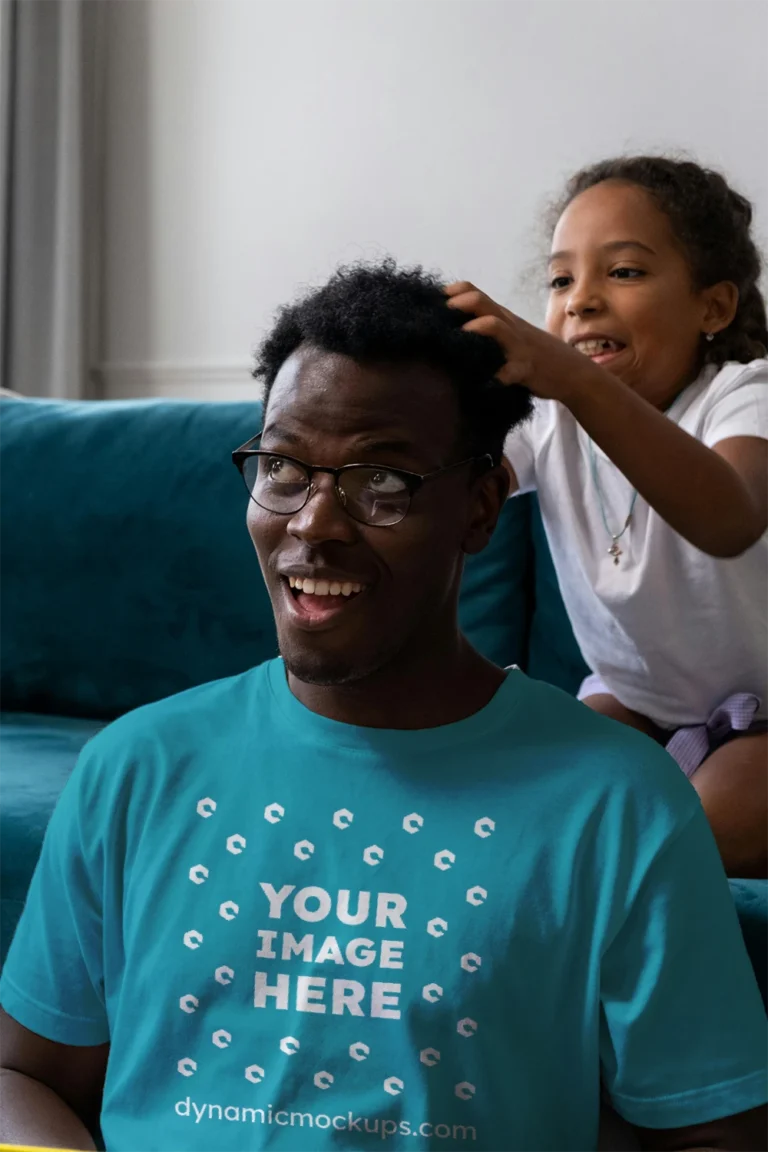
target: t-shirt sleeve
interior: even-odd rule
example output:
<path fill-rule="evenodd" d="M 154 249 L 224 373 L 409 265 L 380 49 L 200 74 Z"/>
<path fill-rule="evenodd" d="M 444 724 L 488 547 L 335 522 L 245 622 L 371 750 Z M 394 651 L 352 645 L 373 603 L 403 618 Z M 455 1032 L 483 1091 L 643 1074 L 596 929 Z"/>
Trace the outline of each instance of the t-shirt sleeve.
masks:
<path fill-rule="evenodd" d="M 766 1103 L 766 1019 L 757 984 L 744 945 L 730 891 L 707 819 L 698 804 L 691 816 L 652 859 L 620 928 L 603 956 L 601 976 L 601 1061 L 604 1081 L 617 1111 L 632 1124 L 652 1128 L 671 1128 L 718 1119 Z"/>
<path fill-rule="evenodd" d="M 762 361 L 747 367 L 736 385 L 715 400 L 704 421 L 702 440 L 709 448 L 729 438 L 746 436 L 768 439 L 768 361 Z"/>
<path fill-rule="evenodd" d="M 511 430 L 505 441 L 504 454 L 514 471 L 519 486 L 513 495 L 520 495 L 535 490 L 537 486 L 535 473 L 537 412 L 535 408 L 533 416 Z"/>
<path fill-rule="evenodd" d="M 103 1044 L 109 1039 L 104 989 L 102 893 L 103 853 L 98 839 L 84 827 L 83 810 L 87 805 L 84 795 L 83 752 L 50 820 L 25 905 L 0 978 L 0 1003 L 8 1014 L 30 1030 L 52 1041 L 79 1046 Z"/>

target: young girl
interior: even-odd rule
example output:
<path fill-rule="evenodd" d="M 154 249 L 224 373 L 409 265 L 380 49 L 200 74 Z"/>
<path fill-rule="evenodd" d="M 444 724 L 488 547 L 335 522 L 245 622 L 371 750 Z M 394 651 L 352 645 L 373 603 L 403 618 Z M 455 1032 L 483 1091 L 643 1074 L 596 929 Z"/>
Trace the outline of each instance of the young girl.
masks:
<path fill-rule="evenodd" d="M 759 291 L 760 257 L 750 234 L 751 206 L 718 174 L 687 162 L 637 156 L 600 163 L 573 176 L 557 214 L 550 259 L 546 333 L 526 323 L 465 282 L 448 287 L 449 304 L 476 317 L 464 327 L 497 338 L 508 359 L 498 377 L 505 383 L 527 385 L 537 398 L 533 420 L 511 433 L 506 450 L 514 491 L 536 490 L 564 601 L 585 659 L 592 671 L 579 694 L 586 704 L 665 743 L 699 793 L 730 876 L 767 876 L 768 719 L 768 361 L 765 305 Z"/>

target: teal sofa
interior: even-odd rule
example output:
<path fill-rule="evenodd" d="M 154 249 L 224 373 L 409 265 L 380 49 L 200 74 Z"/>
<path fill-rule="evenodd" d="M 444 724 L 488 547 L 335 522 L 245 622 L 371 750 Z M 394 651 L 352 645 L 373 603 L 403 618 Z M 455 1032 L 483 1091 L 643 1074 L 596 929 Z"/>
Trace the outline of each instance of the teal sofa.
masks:
<path fill-rule="evenodd" d="M 0 401 L 0 639 L 0 964 L 18 920 L 51 811 L 83 745 L 104 725 L 128 710 L 200 683 L 238 673 L 277 654 L 270 605 L 244 521 L 248 497 L 229 454 L 260 429 L 260 404 L 174 401 L 67 402 L 6 398 Z M 489 549 L 467 563 L 461 598 L 461 619 L 467 635 L 482 652 L 502 665 L 518 664 L 531 675 L 574 693 L 586 671 L 562 605 L 535 500 L 525 496 L 507 503 Z M 765 882 L 734 881 L 732 885 L 747 943 L 765 996 L 767 915 Z"/>

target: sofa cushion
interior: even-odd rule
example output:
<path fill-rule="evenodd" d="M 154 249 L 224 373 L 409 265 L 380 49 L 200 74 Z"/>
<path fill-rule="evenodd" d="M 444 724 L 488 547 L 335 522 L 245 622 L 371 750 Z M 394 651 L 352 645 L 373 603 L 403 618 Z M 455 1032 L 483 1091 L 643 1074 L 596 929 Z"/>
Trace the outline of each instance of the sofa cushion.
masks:
<path fill-rule="evenodd" d="M 108 718 L 195 684 L 242 670 L 275 654 L 275 641 L 267 595 L 244 523 L 247 495 L 228 454 L 258 429 L 261 407 L 256 404 L 216 404 L 158 401 L 128 402 L 48 402 L 4 403 L 0 437 L 3 477 L 2 565 L 2 688 L 4 709 Z"/>
<path fill-rule="evenodd" d="M 215 403 L 157 400 L 107 402 L 5 401 L 0 425 L 3 511 L 0 533 L 3 596 L 0 600 L 0 632 L 3 637 L 0 687 L 4 709 L 109 719 L 136 707 L 200 683 L 232 675 L 276 655 L 276 642 L 270 604 L 245 523 L 248 495 L 231 461 L 231 451 L 259 431 L 260 403 Z M 471 640 L 500 664 L 523 661 L 528 605 L 523 581 L 528 558 L 528 507 L 516 500 L 505 506 L 496 536 L 484 554 L 469 561 L 460 612 Z"/>
<path fill-rule="evenodd" d="M 2 821 L 0 829 L 0 876 L 2 880 L 0 906 L 0 964 L 3 961 L 24 902 L 33 871 L 41 849 L 44 833 L 56 802 L 74 766 L 83 745 L 105 725 L 103 721 L 23 714 L 1 713 L 0 718 L 0 761 L 2 765 Z"/>

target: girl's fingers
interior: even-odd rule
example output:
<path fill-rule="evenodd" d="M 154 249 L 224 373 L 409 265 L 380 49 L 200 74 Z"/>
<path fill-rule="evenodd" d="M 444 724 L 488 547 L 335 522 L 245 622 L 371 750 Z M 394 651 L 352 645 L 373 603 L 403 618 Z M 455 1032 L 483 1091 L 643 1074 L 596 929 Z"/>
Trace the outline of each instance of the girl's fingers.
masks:
<path fill-rule="evenodd" d="M 496 316 L 505 319 L 515 320 L 513 314 L 492 299 L 469 282 L 458 282 L 444 290 L 449 297 L 446 302 L 448 306 L 479 317 L 489 315 Z"/>
<path fill-rule="evenodd" d="M 507 361 L 496 373 L 496 378 L 504 384 L 524 383 L 528 378 L 531 366 L 524 344 L 514 326 L 519 321 L 469 281 L 458 281 L 446 287 L 447 305 L 476 317 L 462 326 L 463 331 L 473 332 L 493 338 L 501 348 Z"/>
<path fill-rule="evenodd" d="M 450 297 L 470 291 L 476 290 L 474 285 L 470 282 L 466 281 L 457 281 L 445 286 L 443 290 L 446 295 Z"/>
<path fill-rule="evenodd" d="M 462 331 L 473 332 L 492 337 L 500 344 L 505 353 L 513 353 L 519 345 L 519 341 L 510 326 L 503 319 L 496 315 L 489 314 L 480 316 L 468 322 L 462 326 Z"/>
<path fill-rule="evenodd" d="M 488 315 L 501 315 L 503 311 L 492 299 L 471 284 L 461 284 L 462 291 L 450 296 L 446 302 L 448 306 L 477 316 Z"/>
<path fill-rule="evenodd" d="M 526 354 L 519 338 L 508 323 L 496 315 L 483 315 L 463 325 L 462 330 L 491 337 L 499 344 L 506 358 L 505 364 L 497 371 L 496 378 L 505 384 L 521 383 L 525 382 L 530 368 Z"/>

